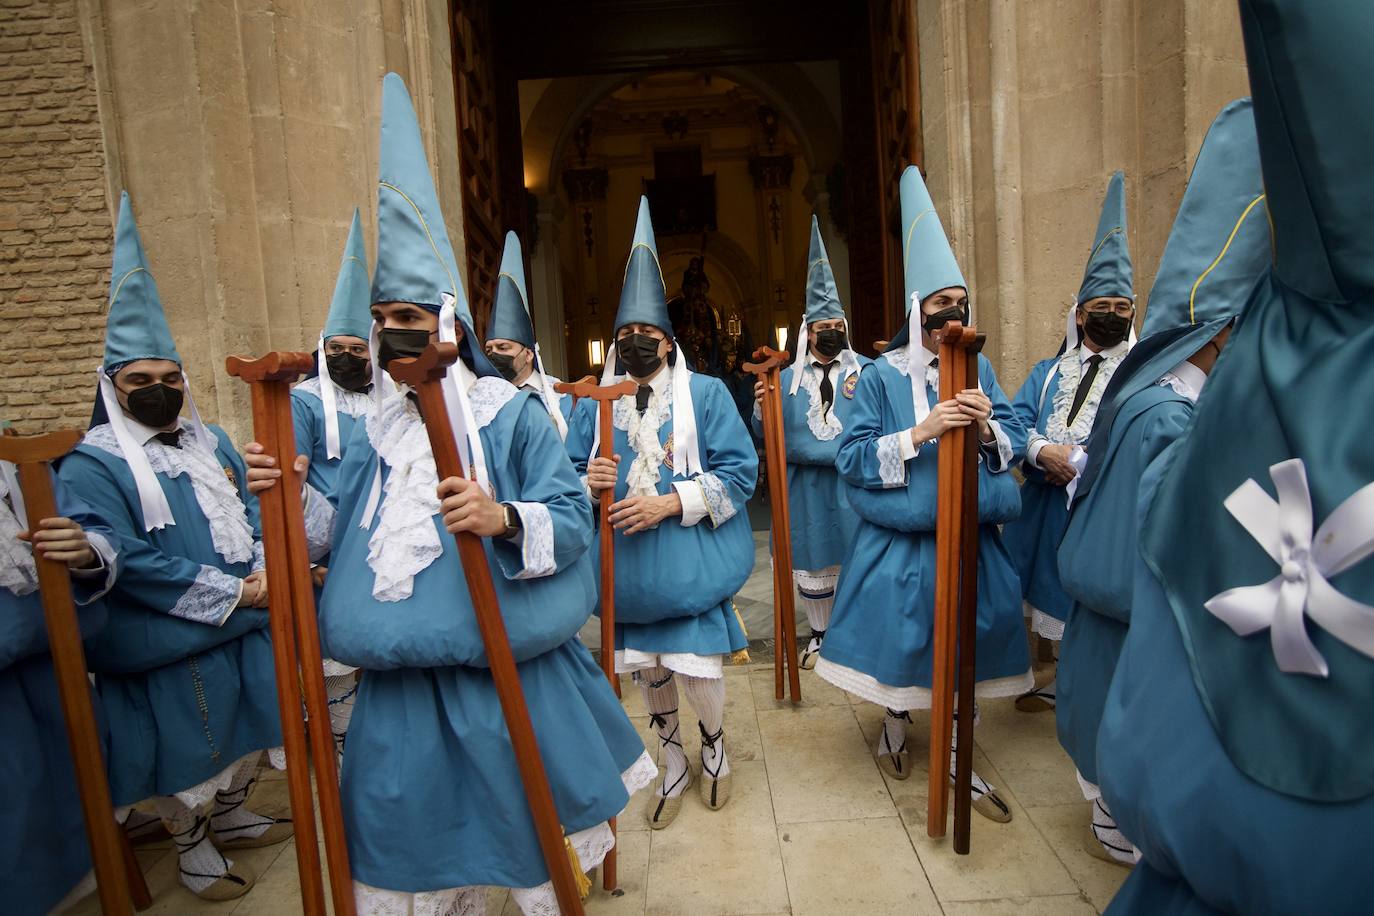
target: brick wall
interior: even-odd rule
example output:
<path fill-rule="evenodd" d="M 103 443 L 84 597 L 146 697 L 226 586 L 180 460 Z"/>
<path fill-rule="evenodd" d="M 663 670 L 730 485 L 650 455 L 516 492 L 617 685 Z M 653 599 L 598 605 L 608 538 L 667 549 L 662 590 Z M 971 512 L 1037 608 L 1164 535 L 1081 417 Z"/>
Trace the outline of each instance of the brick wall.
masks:
<path fill-rule="evenodd" d="M 101 358 L 111 253 L 112 230 L 103 172 L 104 156 L 92 68 L 85 54 L 74 0 L 0 0 L 0 418 L 12 420 L 22 433 L 86 424 L 94 395 L 93 370 Z"/>

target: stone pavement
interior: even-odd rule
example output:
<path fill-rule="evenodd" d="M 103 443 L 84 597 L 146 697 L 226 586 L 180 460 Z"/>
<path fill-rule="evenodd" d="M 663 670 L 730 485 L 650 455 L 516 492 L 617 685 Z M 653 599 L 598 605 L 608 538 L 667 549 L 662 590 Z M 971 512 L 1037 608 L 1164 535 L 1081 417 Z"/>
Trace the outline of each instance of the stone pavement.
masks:
<path fill-rule="evenodd" d="M 718 813 L 704 808 L 693 787 L 677 821 L 665 831 L 649 832 L 643 818 L 644 792 L 634 798 L 620 822 L 619 896 L 607 895 L 597 884 L 587 904 L 588 914 L 881 914 L 971 916 L 1084 916 L 1102 911 L 1128 872 L 1090 857 L 1082 847 L 1088 814 L 1069 761 L 1056 742 L 1052 715 L 1018 713 L 1009 699 L 982 703 L 975 759 L 976 771 L 999 789 L 1015 814 L 1011 823 L 1000 826 L 973 814 L 972 855 L 955 856 L 948 838 L 937 841 L 925 837 L 927 717 L 915 714 L 909 746 L 916 773 L 907 781 L 890 781 L 877 767 L 870 752 L 881 726 L 881 709 L 856 701 L 804 671 L 802 705 L 774 701 L 771 665 L 727 668 L 726 736 L 735 780 L 732 801 Z M 299 912 L 296 862 L 292 843 L 239 853 L 260 875 L 256 887 L 240 901 L 203 903 L 176 884 L 176 863 L 168 845 L 138 851 L 156 901 L 149 914 L 226 914 L 274 916 Z M 258 786 L 255 808 L 278 814 L 288 809 L 282 775 L 268 772 Z M 626 678 L 625 706 L 647 742 L 653 740 L 639 692 Z M 693 765 L 699 767 L 697 730 L 685 705 L 682 730 Z M 492 891 L 488 913 L 518 914 L 504 892 Z M 94 896 L 73 910 L 83 915 L 100 912 Z"/>

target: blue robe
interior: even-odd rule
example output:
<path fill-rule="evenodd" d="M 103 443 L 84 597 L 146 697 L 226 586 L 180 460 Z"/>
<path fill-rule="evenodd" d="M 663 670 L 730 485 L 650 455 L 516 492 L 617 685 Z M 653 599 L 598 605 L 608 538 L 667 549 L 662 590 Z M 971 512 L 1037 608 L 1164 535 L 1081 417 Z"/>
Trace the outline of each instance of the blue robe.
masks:
<path fill-rule="evenodd" d="M 1024 479 L 1021 489 L 1022 510 L 1020 516 L 1004 526 L 1002 533 L 1005 546 L 1017 572 L 1024 601 L 1032 607 L 1059 621 L 1065 621 L 1072 602 L 1063 589 L 1058 572 L 1057 551 L 1068 517 L 1065 487 L 1050 484 L 1042 470 L 1025 461 L 1021 466 Z M 1059 388 L 1059 356 L 1037 362 L 1013 399 L 1012 406 L 1025 429 L 1044 434 L 1047 422 L 1054 410 L 1054 400 Z"/>
<path fill-rule="evenodd" d="M 938 442 L 923 444 L 914 458 L 901 465 L 900 480 L 893 479 L 881 451 L 893 442 L 882 437 L 902 433 L 915 425 L 910 378 L 882 357 L 863 372 L 839 450 L 838 470 L 849 487 L 849 499 L 861 520 L 838 584 L 834 613 L 821 650 L 821 659 L 858 671 L 891 688 L 930 687 L 933 649 L 936 491 Z M 1017 579 L 998 532 L 998 524 L 1014 518 L 1019 510 L 1018 491 L 994 447 L 983 447 L 979 469 L 979 530 L 976 676 L 980 682 L 1029 674 L 1030 666 Z M 1024 451 L 1026 435 L 998 384 L 990 363 L 979 355 L 979 382 L 993 403 L 993 416 L 1009 441 L 1013 458 Z M 928 404 L 938 403 L 937 393 L 927 384 Z"/>
<path fill-rule="evenodd" d="M 365 668 L 350 725 L 341 788 L 353 877 L 374 887 L 411 893 L 483 884 L 524 889 L 548 880 L 454 541 L 436 514 L 432 519 L 443 552 L 413 578 L 411 598 L 382 602 L 372 596 L 375 577 L 367 561 L 371 538 L 386 511 L 386 493 L 369 529 L 360 528 L 378 460 L 364 424 L 357 424 L 339 472 L 332 543 L 333 566 L 320 604 L 322 637 L 329 657 Z M 591 509 L 545 409 L 537 399 L 493 377 L 477 383 L 506 400 L 480 433 L 497 500 L 542 504 L 553 536 L 547 568 L 527 567 L 523 546 L 498 539 L 484 539 L 488 562 L 561 823 L 569 835 L 618 815 L 629 800 L 621 776 L 645 751 L 609 685 L 576 633 L 589 616 L 597 587 L 588 546 L 592 538 Z M 392 469 L 382 461 L 383 481 L 391 480 Z M 417 419 L 409 436 L 425 436 Z M 531 516 L 522 514 L 529 539 Z"/>
<path fill-rule="evenodd" d="M 20 916 L 44 916 L 85 877 L 91 866 L 90 851 L 53 664 L 48 651 L 48 640 L 39 591 L 20 596 L 0 587 L 0 757 L 0 894 L 6 912 Z M 96 596 L 104 591 L 107 576 L 72 579 L 78 623 L 83 636 L 90 637 L 104 625 L 107 610 Z M 87 531 L 101 534 L 117 551 L 119 542 L 104 520 L 59 487 L 56 492 L 60 514 L 79 522 Z M 96 701 L 96 718 L 104 740 L 102 711 Z"/>
<path fill-rule="evenodd" d="M 216 551 L 205 516 L 197 501 L 189 475 L 156 474 L 177 524 L 145 532 L 138 493 L 129 467 L 123 457 L 84 441 L 61 463 L 60 480 L 112 524 L 123 550 L 120 578 L 106 598 L 110 623 L 88 646 L 88 661 L 110 723 L 111 743 L 109 765 L 115 805 L 128 805 L 155 795 L 173 795 L 214 777 L 246 754 L 282 744 L 267 611 L 240 607 L 220 626 L 172 615 L 178 606 L 221 597 L 234 579 L 246 577 L 254 566 L 251 561 L 230 563 Z M 209 427 L 217 440 L 216 459 L 231 477 L 246 508 L 255 543 L 260 540 L 257 500 L 247 492 L 245 466 L 222 429 Z"/>
<path fill-rule="evenodd" d="M 1121 829 L 1145 856 L 1108 911 L 1117 914 L 1209 914 L 1214 911 L 1260 916 L 1298 913 L 1343 914 L 1368 913 L 1374 896 L 1374 872 L 1365 866 L 1374 856 L 1374 795 L 1338 804 L 1314 802 L 1277 792 L 1250 779 L 1230 759 L 1202 702 L 1177 620 L 1160 584 L 1141 556 L 1136 556 L 1130 626 L 1105 705 L 1098 741 L 1102 791 Z M 1141 485 L 1141 516 L 1179 449 L 1174 447 L 1152 465 Z"/>
<path fill-rule="evenodd" d="M 291 403 L 297 453 L 310 457 L 310 462 L 307 474 L 307 483 L 322 493 L 333 492 L 344 446 L 352 436 L 353 429 L 363 418 L 351 416 L 342 409 L 336 411 L 341 457 L 332 459 L 327 455 L 326 422 L 323 402 L 317 392 L 316 384 L 333 384 L 322 376 L 302 383 L 291 390 Z"/>
<path fill-rule="evenodd" d="M 748 639 L 732 600 L 752 572 L 755 549 L 746 507 L 757 481 L 758 458 L 754 445 L 730 394 L 719 379 L 694 372 L 690 380 L 703 473 L 716 481 L 702 485 L 709 515 L 693 526 L 682 526 L 680 518 L 667 518 L 655 529 L 630 535 L 614 532 L 616 647 L 654 654 L 721 655 L 747 649 Z M 585 474 L 597 423 L 597 403 L 587 399 L 576 406 L 565 446 L 579 473 Z M 671 465 L 673 420 L 670 414 L 657 432 L 666 449 L 657 484 L 658 495 L 672 493 L 674 480 L 684 480 Z M 614 429 L 614 454 L 621 455 L 614 501 L 627 498 L 627 476 L 636 454 L 630 445 L 627 432 L 618 425 Z M 632 396 L 617 402 L 616 413 L 623 416 L 635 409 Z M 593 549 L 599 557 L 599 542 Z"/>
<path fill-rule="evenodd" d="M 1193 402 L 1166 385 L 1152 385 L 1129 398 L 1115 415 L 1102 468 L 1093 487 L 1074 509 L 1058 558 L 1064 585 L 1075 600 L 1068 619 L 1058 669 L 1057 735 L 1084 779 L 1095 784 L 1099 781 L 1097 750 L 1102 708 L 1129 625 L 1132 581 L 1138 549 L 1140 518 L 1136 513 L 1142 477 L 1155 459 L 1181 436 L 1194 411 Z"/>
<path fill-rule="evenodd" d="M 840 433 L 827 440 L 818 439 L 807 422 L 811 399 L 805 387 L 799 386 L 795 395 L 789 394 L 795 369 L 789 366 L 780 373 L 784 434 L 787 453 L 788 497 L 793 569 L 816 571 L 841 564 L 847 554 L 859 520 L 850 506 L 845 487 L 835 466 L 841 439 Z M 835 393 L 831 413 L 843 428 L 847 427 L 860 372 L 873 361 L 859 355 L 859 371 L 851 374 L 844 384 L 839 383 L 837 371 L 831 370 Z M 751 418 L 755 435 L 762 436 L 762 423 L 757 413 Z"/>

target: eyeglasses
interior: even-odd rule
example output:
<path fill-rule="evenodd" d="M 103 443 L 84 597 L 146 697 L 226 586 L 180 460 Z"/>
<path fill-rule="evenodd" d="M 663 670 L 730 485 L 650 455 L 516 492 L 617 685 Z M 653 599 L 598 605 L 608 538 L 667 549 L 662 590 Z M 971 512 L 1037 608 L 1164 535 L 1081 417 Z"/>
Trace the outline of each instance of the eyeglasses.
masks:
<path fill-rule="evenodd" d="M 1105 314 L 1113 312 L 1118 315 L 1128 317 L 1134 313 L 1135 309 L 1134 303 L 1121 303 L 1111 304 L 1100 303 L 1089 306 L 1086 305 L 1082 307 L 1085 313 L 1090 314 Z"/>
<path fill-rule="evenodd" d="M 370 351 L 368 346 L 363 344 L 344 345 L 332 342 L 328 342 L 325 347 L 325 351 L 326 355 L 331 356 L 347 353 L 360 358 L 370 358 Z"/>

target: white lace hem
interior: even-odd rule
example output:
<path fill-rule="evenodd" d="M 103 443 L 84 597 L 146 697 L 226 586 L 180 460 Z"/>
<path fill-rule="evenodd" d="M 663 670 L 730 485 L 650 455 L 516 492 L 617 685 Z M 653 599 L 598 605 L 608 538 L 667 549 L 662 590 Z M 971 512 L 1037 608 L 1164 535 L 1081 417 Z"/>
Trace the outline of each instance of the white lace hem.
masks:
<path fill-rule="evenodd" d="M 510 578 L 518 580 L 533 579 L 550 575 L 557 571 L 555 556 L 555 538 L 552 518 L 547 506 L 537 502 L 517 502 L 509 503 L 515 509 L 521 520 L 522 541 L 521 545 L 522 569 Z"/>
<path fill-rule="evenodd" d="M 335 403 L 337 411 L 354 418 L 364 417 L 372 410 L 373 396 L 370 392 L 358 392 L 343 388 L 331 380 L 334 390 Z M 298 383 L 293 390 L 306 392 L 322 400 L 321 387 L 322 380 L 319 375 Z"/>
<path fill-rule="evenodd" d="M 624 649 L 615 651 L 615 665 L 617 673 L 627 673 L 661 666 L 678 673 L 688 676 L 714 679 L 724 676 L 724 657 L 720 655 L 705 656 L 689 653 L 653 653 L 632 649 Z"/>
<path fill-rule="evenodd" d="M 262 751 L 254 751 L 235 761 L 218 774 L 210 779 L 184 790 L 175 793 L 174 797 L 193 811 L 199 811 L 212 800 L 217 792 L 227 789 L 239 767 L 249 760 L 258 758 Z M 284 771 L 286 767 L 284 748 L 276 747 L 268 750 L 268 758 L 271 768 Z"/>
<path fill-rule="evenodd" d="M 414 893 L 378 889 L 355 880 L 355 899 L 359 916 L 481 916 L 485 911 L 487 888 L 478 886 Z M 615 843 L 615 837 L 606 821 L 568 836 L 584 870 L 589 872 L 600 866 Z M 556 916 L 560 913 L 552 881 L 534 887 L 511 889 L 511 897 L 523 913 L 529 916 Z M 622 784 L 630 795 L 651 784 L 657 776 L 658 768 L 652 757 L 645 751 L 621 776 Z"/>
<path fill-rule="evenodd" d="M 1058 620 L 1035 607 L 1028 604 L 1026 605 L 1031 611 L 1031 626 L 1033 631 L 1043 638 L 1058 641 L 1063 639 L 1065 628 L 1065 622 Z"/>
<path fill-rule="evenodd" d="M 242 591 L 242 579 L 229 575 L 212 566 L 202 565 L 193 582 L 169 611 L 169 615 L 190 621 L 217 627 L 222 625 L 237 605 Z"/>
<path fill-rule="evenodd" d="M 883 488 L 892 489 L 907 486 L 907 473 L 902 451 L 901 437 L 910 437 L 910 431 L 908 430 L 881 436 L 876 442 L 875 448 L 879 466 L 879 475 Z"/>
<path fill-rule="evenodd" d="M 926 709 L 931 707 L 931 690 L 920 686 L 896 687 L 881 683 L 866 673 L 829 661 L 823 655 L 818 658 L 815 670 L 816 674 L 841 689 L 860 698 L 876 704 L 899 710 Z M 1024 674 L 975 682 L 975 696 L 984 699 L 1009 696 L 1018 696 L 1034 688 L 1034 674 L 1028 669 Z"/>
<path fill-rule="evenodd" d="M 837 564 L 816 571 L 796 569 L 793 570 L 793 578 L 799 590 L 814 593 L 821 593 L 835 590 L 841 566 Z"/>

